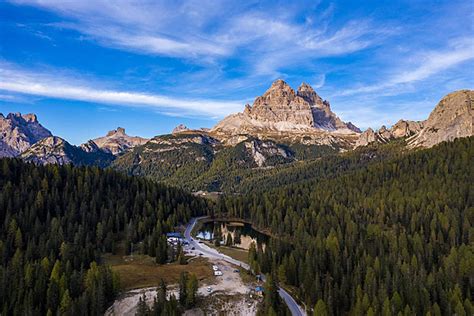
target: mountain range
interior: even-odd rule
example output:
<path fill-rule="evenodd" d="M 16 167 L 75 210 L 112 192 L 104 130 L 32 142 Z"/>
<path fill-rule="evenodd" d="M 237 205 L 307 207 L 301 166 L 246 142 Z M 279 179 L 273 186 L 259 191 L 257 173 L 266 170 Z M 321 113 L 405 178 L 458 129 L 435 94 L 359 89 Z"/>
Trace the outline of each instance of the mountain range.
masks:
<path fill-rule="evenodd" d="M 349 152 L 374 143 L 383 144 L 402 138 L 407 149 L 431 147 L 441 142 L 473 135 L 474 90 L 461 90 L 448 94 L 438 103 L 426 121 L 401 120 L 389 128 L 382 126 L 379 130 L 368 129 L 363 132 L 351 122 L 344 122 L 331 110 L 330 103 L 319 96 L 310 85 L 302 83 L 295 92 L 284 80 L 276 80 L 262 96 L 257 97 L 252 105 L 246 104 L 242 112 L 229 115 L 210 129 L 191 130 L 182 124 L 176 127 L 171 134 L 157 136 L 151 139 L 127 135 L 124 128 L 119 128 L 79 146 L 72 145 L 62 138 L 55 136 L 38 122 L 36 115 L 11 113 L 6 116 L 0 115 L 0 157 L 16 157 L 39 164 L 57 163 L 65 164 L 109 166 L 130 174 L 147 176 L 181 187 L 185 181 L 190 189 L 220 190 L 225 182 L 231 179 L 232 185 L 238 185 L 242 178 L 258 169 L 266 169 L 344 152 Z"/>

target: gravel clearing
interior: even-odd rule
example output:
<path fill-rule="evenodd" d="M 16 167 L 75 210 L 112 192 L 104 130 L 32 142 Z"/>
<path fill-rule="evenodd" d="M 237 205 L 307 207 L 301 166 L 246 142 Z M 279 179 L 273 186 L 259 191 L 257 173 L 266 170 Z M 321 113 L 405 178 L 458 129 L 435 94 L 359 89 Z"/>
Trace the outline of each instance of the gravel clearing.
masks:
<path fill-rule="evenodd" d="M 256 314 L 258 300 L 250 299 L 248 294 L 252 286 L 243 282 L 240 273 L 233 272 L 237 267 L 225 261 L 213 258 L 209 258 L 209 269 L 212 269 L 212 265 L 217 265 L 224 275 L 215 277 L 211 283 L 199 285 L 198 293 L 201 298 L 201 302 L 197 308 L 186 311 L 185 315 L 219 315 L 225 312 L 225 315 L 241 315 L 248 316 Z M 106 311 L 105 315 L 121 315 L 130 316 L 135 315 L 137 305 L 141 296 L 145 293 L 147 305 L 151 306 L 156 295 L 156 287 L 145 288 L 132 290 L 125 293 Z M 168 286 L 168 295 L 174 294 L 177 298 L 178 292 L 176 284 Z M 211 292 L 208 291 L 208 287 L 211 287 Z"/>

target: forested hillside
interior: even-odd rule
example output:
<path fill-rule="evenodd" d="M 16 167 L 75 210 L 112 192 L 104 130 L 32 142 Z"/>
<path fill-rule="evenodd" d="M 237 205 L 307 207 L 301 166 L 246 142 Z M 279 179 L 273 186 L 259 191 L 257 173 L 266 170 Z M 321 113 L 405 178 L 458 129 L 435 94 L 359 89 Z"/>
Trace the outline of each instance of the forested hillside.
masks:
<path fill-rule="evenodd" d="M 308 307 L 316 308 L 315 315 L 340 315 L 349 313 L 355 315 L 473 315 L 474 255 L 474 193 L 473 189 L 474 169 L 474 137 L 441 144 L 431 149 L 418 151 L 369 164 L 343 173 L 339 176 L 299 181 L 270 191 L 220 199 L 217 211 L 233 216 L 246 218 L 261 228 L 268 228 L 275 237 L 264 252 L 258 251 L 252 264 L 254 268 L 273 273 L 279 282 L 292 286 Z"/>
<path fill-rule="evenodd" d="M 135 243 L 146 239 L 148 247 L 153 243 L 159 252 L 159 244 L 166 244 L 164 233 L 172 229 L 177 223 L 186 221 L 192 216 L 200 214 L 206 209 L 205 202 L 176 189 L 171 189 L 141 178 L 128 177 L 114 171 L 95 168 L 50 165 L 46 166 L 37 166 L 14 159 L 1 159 L 0 164 L 0 275 L 0 298 L 2 315 L 10 315 L 83 314 L 100 314 L 114 298 L 119 288 L 118 280 L 108 267 L 100 264 L 101 253 L 114 252 L 117 242 L 125 240 L 126 249 L 131 242 Z"/>
<path fill-rule="evenodd" d="M 257 170 L 253 170 L 252 174 L 241 178 L 239 184 L 234 188 L 237 192 L 246 194 L 247 193 L 266 191 L 291 184 L 312 181 L 321 181 L 322 179 L 335 177 L 347 172 L 360 169 L 374 163 L 391 159 L 397 159 L 407 153 L 404 140 L 399 140 L 384 144 L 374 144 L 348 152 L 339 154 L 328 154 L 321 158 L 298 162 L 293 164 L 281 165 L 271 169 Z"/>
<path fill-rule="evenodd" d="M 131 175 L 144 176 L 159 182 L 191 191 L 205 190 L 210 191 L 222 191 L 228 193 L 241 192 L 243 182 L 250 183 L 271 168 L 278 166 L 292 165 L 294 161 L 314 159 L 337 153 L 336 149 L 326 145 L 287 144 L 270 140 L 261 140 L 253 137 L 249 137 L 233 146 L 225 146 L 204 132 L 187 131 L 182 133 L 158 136 L 142 146 L 137 146 L 131 151 L 121 156 L 112 163 L 111 168 Z"/>

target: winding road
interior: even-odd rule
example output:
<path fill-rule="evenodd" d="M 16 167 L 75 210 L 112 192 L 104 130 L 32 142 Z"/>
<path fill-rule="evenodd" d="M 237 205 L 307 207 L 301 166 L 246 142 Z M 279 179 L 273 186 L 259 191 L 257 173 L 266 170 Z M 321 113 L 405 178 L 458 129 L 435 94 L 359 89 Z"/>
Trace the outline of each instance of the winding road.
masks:
<path fill-rule="evenodd" d="M 242 267 L 243 269 L 250 270 L 250 266 L 245 263 L 230 257 L 221 253 L 216 250 L 205 245 L 201 244 L 192 238 L 191 233 L 197 221 L 206 217 L 200 217 L 198 218 L 192 218 L 185 230 L 185 238 L 188 242 L 190 246 L 195 248 L 195 251 L 201 253 L 206 256 L 209 257 L 226 261 L 232 264 Z M 306 316 L 306 313 L 304 309 L 300 307 L 290 294 L 280 286 L 278 292 L 280 296 L 286 303 L 293 316 Z"/>

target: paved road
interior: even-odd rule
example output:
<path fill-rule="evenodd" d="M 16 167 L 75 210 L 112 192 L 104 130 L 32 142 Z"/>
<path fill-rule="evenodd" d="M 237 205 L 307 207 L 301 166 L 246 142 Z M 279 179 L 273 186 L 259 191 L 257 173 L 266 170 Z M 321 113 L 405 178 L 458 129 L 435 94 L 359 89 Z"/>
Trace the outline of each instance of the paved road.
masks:
<path fill-rule="evenodd" d="M 186 229 L 184 234 L 186 239 L 189 243 L 191 247 L 195 247 L 195 251 L 209 257 L 226 261 L 243 268 L 249 271 L 250 266 L 247 264 L 223 254 L 212 248 L 200 243 L 192 238 L 191 233 L 192 230 L 199 219 L 205 218 L 204 216 L 199 218 L 192 218 Z M 303 308 L 301 308 L 289 293 L 280 287 L 278 291 L 280 297 L 284 300 L 291 312 L 293 316 L 300 316 L 307 315 Z"/>

